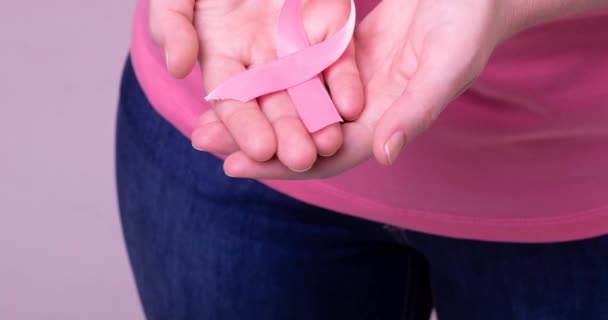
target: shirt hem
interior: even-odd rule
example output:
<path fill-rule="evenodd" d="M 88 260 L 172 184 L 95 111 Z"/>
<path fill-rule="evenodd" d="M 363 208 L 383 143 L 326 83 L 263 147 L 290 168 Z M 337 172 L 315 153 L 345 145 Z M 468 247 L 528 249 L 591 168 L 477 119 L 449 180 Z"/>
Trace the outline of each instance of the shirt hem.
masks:
<path fill-rule="evenodd" d="M 261 181 L 266 186 L 306 203 L 356 217 L 402 228 L 441 236 L 474 240 L 525 243 L 535 243 L 558 242 L 580 240 L 608 234 L 608 205 L 582 211 L 549 217 L 513 218 L 490 218 L 462 215 L 458 213 L 440 213 L 393 207 L 338 188 L 323 180 L 311 180 L 307 181 Z M 205 109 L 189 105 L 187 97 L 171 88 L 170 81 L 176 81 L 167 74 L 151 74 L 156 70 L 164 69 L 164 61 L 162 56 L 154 57 L 150 50 L 152 45 L 145 29 L 147 25 L 145 15 L 147 11 L 140 1 L 137 11 L 133 31 L 132 46 L 130 51 L 136 76 L 152 106 L 169 122 L 188 138 L 198 116 Z M 160 93 L 164 94 L 172 109 L 170 114 L 157 107 L 161 99 Z M 201 77 L 196 71 L 189 76 L 193 78 Z"/>

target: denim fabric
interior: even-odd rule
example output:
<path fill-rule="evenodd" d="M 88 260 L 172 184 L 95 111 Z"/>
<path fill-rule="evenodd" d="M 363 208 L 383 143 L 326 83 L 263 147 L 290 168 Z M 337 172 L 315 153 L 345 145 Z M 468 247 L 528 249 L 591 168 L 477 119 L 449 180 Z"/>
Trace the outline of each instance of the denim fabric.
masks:
<path fill-rule="evenodd" d="M 123 75 L 117 122 L 116 167 L 120 211 L 125 240 L 140 297 L 148 319 L 276 320 L 289 319 L 370 319 L 428 319 L 432 305 L 437 308 L 440 320 L 507 319 L 608 319 L 608 237 L 558 244 L 521 244 L 495 243 L 454 239 L 398 229 L 336 213 L 303 203 L 270 189 L 256 181 L 230 178 L 223 174 L 221 161 L 213 156 L 193 149 L 190 142 L 153 110 L 137 81 L 128 60 Z"/>

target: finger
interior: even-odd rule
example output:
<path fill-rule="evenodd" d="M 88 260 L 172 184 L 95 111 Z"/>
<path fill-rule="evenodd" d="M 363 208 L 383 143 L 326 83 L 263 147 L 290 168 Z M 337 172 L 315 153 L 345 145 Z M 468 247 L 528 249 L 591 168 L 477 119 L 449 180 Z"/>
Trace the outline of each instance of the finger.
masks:
<path fill-rule="evenodd" d="M 433 123 L 462 86 L 475 76 L 475 71 L 460 61 L 456 61 L 448 54 L 436 54 L 431 58 L 423 59 L 403 92 L 392 104 L 380 119 L 375 130 L 373 151 L 376 159 L 384 165 L 390 165 L 394 163 L 404 145 L 412 140 Z"/>
<path fill-rule="evenodd" d="M 171 75 L 178 78 L 184 77 L 191 72 L 197 60 L 199 46 L 197 34 L 193 24 L 193 17 L 195 0 L 151 0 L 150 5 L 150 32 L 153 39 L 165 52 L 167 68 Z"/>
<path fill-rule="evenodd" d="M 295 172 L 286 167 L 277 158 L 266 162 L 260 162 L 254 161 L 241 152 L 237 152 L 227 157 L 224 163 L 224 170 L 228 176 L 236 177 L 262 179 L 298 180 L 305 179 L 322 179 L 337 175 L 354 167 L 370 158 L 371 154 L 372 134 L 372 130 L 368 127 L 356 122 L 344 124 L 345 144 L 333 157 L 319 159 L 309 171 L 301 173 Z"/>
<path fill-rule="evenodd" d="M 239 150 L 238 146 L 225 126 L 217 116 L 214 110 L 208 110 L 200 117 L 198 125 L 191 135 L 192 144 L 195 149 L 223 155 L 229 155 Z"/>
<path fill-rule="evenodd" d="M 277 141 L 277 157 L 286 167 L 293 171 L 302 172 L 309 170 L 313 165 L 317 157 L 317 150 L 310 135 L 299 118 L 291 101 L 287 93 L 283 91 L 258 98 L 258 101 L 264 113 L 273 126 Z"/>
<path fill-rule="evenodd" d="M 277 149 L 277 144 L 274 131 L 266 116 L 260 109 L 256 101 L 242 102 L 234 100 L 223 100 L 219 101 L 214 101 L 214 110 L 241 150 L 251 158 L 257 161 L 266 161 L 273 157 Z M 245 70 L 245 68 L 241 62 L 234 59 L 218 56 L 202 57 L 202 73 L 206 88 L 208 92 L 216 87 L 222 82 L 231 77 Z"/>
<path fill-rule="evenodd" d="M 342 129 L 339 123 L 337 123 L 326 127 L 311 134 L 312 138 L 317 150 L 318 154 L 324 157 L 328 157 L 333 155 L 339 150 L 343 143 L 343 134 Z"/>
<path fill-rule="evenodd" d="M 351 42 L 344 54 L 341 58 L 324 72 L 324 78 L 331 94 L 332 99 L 338 111 L 343 118 L 347 120 L 355 120 L 362 112 L 364 101 L 363 87 L 356 61 L 354 42 Z"/>

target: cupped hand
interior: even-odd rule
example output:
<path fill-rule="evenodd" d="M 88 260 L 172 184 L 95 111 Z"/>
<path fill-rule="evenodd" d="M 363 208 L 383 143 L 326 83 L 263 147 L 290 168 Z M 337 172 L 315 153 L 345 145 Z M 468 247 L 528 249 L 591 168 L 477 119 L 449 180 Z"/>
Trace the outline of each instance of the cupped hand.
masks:
<path fill-rule="evenodd" d="M 259 162 L 240 151 L 231 154 L 226 160 L 224 166 L 226 173 L 232 176 L 273 179 L 300 179 L 323 178 L 339 174 L 373 157 L 382 164 L 389 165 L 393 163 L 405 145 L 430 126 L 449 103 L 467 89 L 481 72 L 495 46 L 511 34 L 510 13 L 504 4 L 508 1 L 470 1 L 425 0 L 410 1 L 396 0 L 383 0 L 358 26 L 355 37 L 358 63 L 364 84 L 366 104 L 359 119 L 343 126 L 345 137 L 344 145 L 338 153 L 330 158 L 320 159 L 312 169 L 305 173 L 294 173 L 275 160 Z"/>
<path fill-rule="evenodd" d="M 244 71 L 277 59 L 275 40 L 277 20 L 283 1 L 271 1 L 247 0 L 197 1 L 191 0 L 152 0 L 151 32 L 166 51 L 169 71 L 177 77 L 186 75 L 198 56 L 206 89 L 208 93 L 224 81 Z M 233 100 L 215 101 L 213 110 L 203 115 L 192 135 L 192 142 L 197 149 L 224 154 L 239 150 L 252 161 L 265 161 L 275 156 L 286 168 L 299 172 L 308 170 L 317 159 L 317 155 L 330 156 L 339 149 L 343 141 L 343 134 L 340 124 L 333 124 L 310 135 L 299 118 L 287 92 L 283 91 L 260 97 L 257 101 L 241 102 Z M 352 120 L 358 117 L 363 107 L 363 90 L 355 58 L 354 46 L 352 42 L 344 55 L 321 75 L 339 112 L 345 120 Z M 349 0 L 308 0 L 302 4 L 302 17 L 304 26 L 311 44 L 319 43 L 343 26 L 351 10 Z"/>

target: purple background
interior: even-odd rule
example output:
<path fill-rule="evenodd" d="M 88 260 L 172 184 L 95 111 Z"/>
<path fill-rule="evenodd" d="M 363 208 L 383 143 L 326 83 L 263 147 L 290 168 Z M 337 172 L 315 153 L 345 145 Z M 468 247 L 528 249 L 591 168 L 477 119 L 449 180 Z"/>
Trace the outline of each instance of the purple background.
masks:
<path fill-rule="evenodd" d="M 3 1 L 0 7 L 0 281 L 0 319 L 23 320 L 55 319 L 72 320 L 143 319 L 131 276 L 121 235 L 114 189 L 113 162 L 113 129 L 120 70 L 127 52 L 131 17 L 135 1 L 116 0 L 94 1 L 59 0 L 55 1 Z"/>
<path fill-rule="evenodd" d="M 94 1 L 58 0 L 54 1 L 4 1 L 0 8 L 0 140 L 0 319 L 23 320 L 72 320 L 143 319 L 130 271 L 120 229 L 114 188 L 113 155 L 114 120 L 120 71 L 128 50 L 131 16 L 136 1 L 114 0 Z"/>

